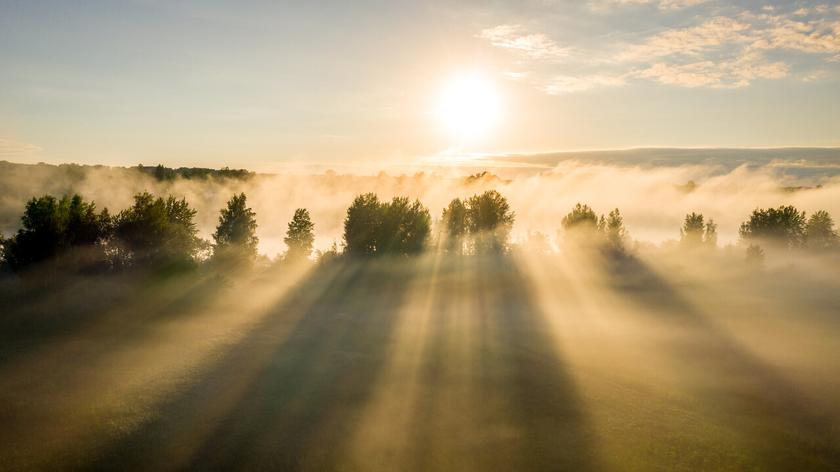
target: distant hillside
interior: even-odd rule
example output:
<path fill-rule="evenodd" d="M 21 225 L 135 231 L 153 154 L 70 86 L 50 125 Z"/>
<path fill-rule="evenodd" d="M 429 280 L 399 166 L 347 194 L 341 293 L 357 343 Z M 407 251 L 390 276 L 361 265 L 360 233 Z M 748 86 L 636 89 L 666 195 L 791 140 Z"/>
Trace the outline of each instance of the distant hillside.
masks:
<path fill-rule="evenodd" d="M 741 166 L 757 167 L 762 166 L 770 166 L 779 173 L 802 178 L 840 176 L 840 148 L 788 148 L 754 149 L 712 148 L 705 149 L 663 148 L 640 148 L 626 150 L 584 151 L 525 154 L 514 154 L 490 157 L 489 160 L 507 165 L 516 164 L 531 166 L 554 167 L 563 162 L 570 161 L 577 161 L 588 164 L 599 164 L 660 167 L 665 166 L 702 165 L 718 167 L 722 173 Z"/>

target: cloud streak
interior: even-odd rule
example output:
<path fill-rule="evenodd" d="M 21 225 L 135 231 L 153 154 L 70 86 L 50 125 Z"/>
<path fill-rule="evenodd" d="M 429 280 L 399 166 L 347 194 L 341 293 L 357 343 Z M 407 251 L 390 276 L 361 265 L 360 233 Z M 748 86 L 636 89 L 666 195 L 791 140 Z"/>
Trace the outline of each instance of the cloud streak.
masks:
<path fill-rule="evenodd" d="M 811 70 L 795 71 L 805 59 L 820 61 L 824 64 L 840 61 L 840 8 L 818 5 L 789 12 L 777 12 L 775 8 L 764 8 L 758 12 L 743 10 L 725 15 L 697 16 L 694 24 L 678 28 L 670 28 L 641 36 L 636 39 L 617 42 L 601 47 L 561 47 L 544 33 L 525 33 L 519 25 L 501 25 L 483 30 L 478 36 L 494 46 L 520 55 L 543 75 L 524 70 L 518 79 L 526 75 L 540 91 L 553 95 L 581 92 L 599 88 L 624 86 L 635 80 L 650 80 L 664 85 L 691 88 L 740 88 L 748 86 L 757 80 L 777 80 L 792 76 L 810 82 L 832 78 L 832 74 L 823 68 L 818 75 Z M 545 72 L 545 59 L 563 57 L 565 63 L 579 65 L 577 74 Z M 656 1 L 661 10 L 674 10 L 705 2 L 691 0 Z M 649 0 L 619 0 L 613 4 L 651 4 Z"/>

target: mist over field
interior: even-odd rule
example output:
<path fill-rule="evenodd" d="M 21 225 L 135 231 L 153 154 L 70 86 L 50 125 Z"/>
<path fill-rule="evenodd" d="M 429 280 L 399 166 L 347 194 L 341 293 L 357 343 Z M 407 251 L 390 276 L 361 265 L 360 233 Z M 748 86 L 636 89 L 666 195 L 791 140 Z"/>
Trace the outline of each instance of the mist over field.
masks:
<path fill-rule="evenodd" d="M 840 252 L 764 245 L 760 258 L 750 257 L 738 228 L 755 209 L 792 205 L 810 215 L 820 209 L 840 215 L 840 179 L 825 162 L 796 159 L 721 164 L 700 159 L 675 163 L 588 157 L 533 157 L 530 165 L 490 165 L 480 174 L 475 161 L 447 170 L 430 166 L 405 174 L 385 172 L 364 175 L 294 172 L 236 177 L 156 178 L 153 169 L 1 164 L 3 233 L 13 235 L 25 203 L 31 196 L 77 192 L 117 213 L 140 191 L 186 198 L 202 238 L 218 237 L 219 212 L 235 193 L 244 192 L 256 218 L 260 252 L 277 258 L 248 268 L 207 261 L 190 270 L 162 271 L 151 266 L 93 271 L 0 274 L 0 466 L 9 469 L 107 469 L 454 470 L 638 470 L 652 468 L 687 470 L 833 470 L 840 461 L 840 369 Z M 490 190 L 499 191 L 515 214 L 509 250 L 483 252 L 478 245 L 464 253 L 439 239 L 445 220 L 433 222 L 432 237 L 420 254 L 363 256 L 344 248 L 349 205 L 359 193 L 375 192 L 384 203 L 396 195 L 419 199 L 436 221 L 453 198 L 466 198 Z M 607 250 L 600 236 L 565 228 L 564 218 L 579 201 L 601 214 L 619 207 L 627 232 L 620 247 Z M 339 253 L 317 259 L 291 259 L 282 240 L 296 207 L 310 210 L 317 249 L 326 249 L 337 240 Z M 691 211 L 717 222 L 718 244 L 689 245 L 679 230 Z"/>
<path fill-rule="evenodd" d="M 132 168 L 0 164 L 0 231 L 8 236 L 17 229 L 22 205 L 34 195 L 78 193 L 113 212 L 129 206 L 135 193 L 142 192 L 183 197 L 197 210 L 196 221 L 203 237 L 208 237 L 217 223 L 218 212 L 233 193 L 245 192 L 257 216 L 260 251 L 272 258 L 286 249 L 281 239 L 295 208 L 307 207 L 317 228 L 315 247 L 322 250 L 341 240 L 342 223 L 347 206 L 358 193 L 373 192 L 387 199 L 397 195 L 420 199 L 436 219 L 450 200 L 493 188 L 506 195 L 516 215 L 513 240 L 525 240 L 529 232 L 538 231 L 555 240 L 563 216 L 578 202 L 586 203 L 602 214 L 619 207 L 634 241 L 658 244 L 678 238 L 682 219 L 688 212 L 700 212 L 717 222 L 721 244 L 737 243 L 738 226 L 754 208 L 791 204 L 809 213 L 821 209 L 840 215 L 840 151 L 833 149 L 711 150 L 641 150 L 496 157 L 464 162 L 457 167 L 421 163 L 413 167 L 361 168 L 355 172 L 295 167 L 275 174 L 256 174 L 246 179 L 225 178 L 158 180 L 153 174 L 139 172 Z"/>

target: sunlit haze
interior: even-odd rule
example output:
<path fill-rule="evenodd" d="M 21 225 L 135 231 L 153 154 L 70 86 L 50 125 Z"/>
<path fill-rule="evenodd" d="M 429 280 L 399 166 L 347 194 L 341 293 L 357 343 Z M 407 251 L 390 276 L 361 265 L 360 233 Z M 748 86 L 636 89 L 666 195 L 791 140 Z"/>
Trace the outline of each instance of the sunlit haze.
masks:
<path fill-rule="evenodd" d="M 839 471 L 840 467 L 840 4 L 840 0 L 417 0 L 0 0 L 0 470 L 484 472 L 501 471 Z"/>
<path fill-rule="evenodd" d="M 513 2 L 431 1 L 427 2 L 266 2 L 136 1 L 79 3 L 48 0 L 0 4 L 0 156 L 11 161 L 133 165 L 137 162 L 276 170 L 290 164 L 412 163 L 451 150 L 454 135 L 470 135 L 461 152 L 490 154 L 646 147 L 755 147 L 840 145 L 840 79 L 839 6 L 834 2 L 741 2 L 660 0 L 555 2 L 535 1 Z M 476 88 L 464 83 L 476 70 L 482 77 Z M 505 108 L 496 121 L 495 100 Z"/>

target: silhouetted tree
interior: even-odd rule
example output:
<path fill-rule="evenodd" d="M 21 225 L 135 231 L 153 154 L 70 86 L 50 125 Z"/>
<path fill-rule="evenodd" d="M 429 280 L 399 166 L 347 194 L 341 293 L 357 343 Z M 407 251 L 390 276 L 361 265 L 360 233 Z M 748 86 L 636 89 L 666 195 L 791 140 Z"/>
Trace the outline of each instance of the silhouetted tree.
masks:
<path fill-rule="evenodd" d="M 561 224 L 564 230 L 577 230 L 581 229 L 594 231 L 599 229 L 599 220 L 596 214 L 588 205 L 577 203 L 570 213 L 563 217 Z"/>
<path fill-rule="evenodd" d="M 228 201 L 227 206 L 220 211 L 219 222 L 213 235 L 214 245 L 214 257 L 229 262 L 239 261 L 248 262 L 254 261 L 257 255 L 258 238 L 255 233 L 257 226 L 254 211 L 247 206 L 247 202 L 245 193 L 236 194 Z"/>
<path fill-rule="evenodd" d="M 348 255 L 373 255 L 377 249 L 377 238 L 382 222 L 382 210 L 378 197 L 372 193 L 366 193 L 356 197 L 348 209 L 344 224 L 344 241 Z"/>
<path fill-rule="evenodd" d="M 431 220 L 428 210 L 418 201 L 411 202 L 405 197 L 395 197 L 390 203 L 381 203 L 376 195 L 370 193 L 357 196 L 348 209 L 344 224 L 344 238 L 347 252 L 351 255 L 398 254 L 403 255 L 419 253 L 423 250 L 431 230 Z"/>
<path fill-rule="evenodd" d="M 620 251 L 624 251 L 627 237 L 627 231 L 624 225 L 623 218 L 620 214 L 619 210 L 617 208 L 609 213 L 605 221 L 602 225 L 602 230 L 607 241 L 614 250 Z"/>
<path fill-rule="evenodd" d="M 46 196 L 31 199 L 26 205 L 21 221 L 22 227 L 15 236 L 6 241 L 4 250 L 6 262 L 12 270 L 21 270 L 34 264 L 61 256 L 72 248 L 87 249 L 86 260 L 93 262 L 104 262 L 104 249 L 101 243 L 108 239 L 110 226 L 110 218 L 106 210 L 97 214 L 94 202 L 85 202 L 79 195 L 65 196 L 60 200 L 46 194 Z"/>
<path fill-rule="evenodd" d="M 171 196 L 164 200 L 145 192 L 135 195 L 133 205 L 119 213 L 116 218 L 114 233 L 121 247 L 125 251 L 122 255 L 128 265 L 148 264 L 191 263 L 203 243 L 197 236 L 196 226 L 193 221 L 196 211 L 190 207 L 184 199 L 177 199 Z"/>
<path fill-rule="evenodd" d="M 739 233 L 742 239 L 748 242 L 757 241 L 765 241 L 783 245 L 788 248 L 798 247 L 802 245 L 805 233 L 805 213 L 798 211 L 794 206 L 781 206 L 777 208 L 759 209 L 754 210 L 749 219 L 741 225 Z"/>
<path fill-rule="evenodd" d="M 501 252 L 507 250 L 509 235 L 515 220 L 515 214 L 511 210 L 506 198 L 493 189 L 480 194 L 470 197 L 466 203 L 467 211 L 467 226 L 472 237 L 476 252 Z"/>
<path fill-rule="evenodd" d="M 381 206 L 382 215 L 379 233 L 376 239 L 378 253 L 384 253 L 404 255 L 420 253 L 425 247 L 431 228 L 431 218 L 428 210 L 417 200 L 411 203 L 407 197 L 394 197 L 391 202 Z"/>
<path fill-rule="evenodd" d="M 711 219 L 709 219 L 705 227 L 703 243 L 709 246 L 713 247 L 717 247 L 717 224 Z"/>
<path fill-rule="evenodd" d="M 284 242 L 288 247 L 288 251 L 286 257 L 291 260 L 297 260 L 310 257 L 315 237 L 314 234 L 314 225 L 311 220 L 308 210 L 300 208 L 295 210 L 292 220 L 288 223 L 288 228 Z"/>
<path fill-rule="evenodd" d="M 681 241 L 685 246 L 695 247 L 704 244 L 711 246 L 715 246 L 717 242 L 717 232 L 716 234 L 717 225 L 710 219 L 707 223 L 704 219 L 704 215 L 692 212 L 686 215 L 683 226 L 680 231 L 681 235 Z"/>
<path fill-rule="evenodd" d="M 443 210 L 442 219 L 445 230 L 445 242 L 447 250 L 454 252 L 457 254 L 463 254 L 464 250 L 465 239 L 468 229 L 467 212 L 467 208 L 463 202 L 458 197 L 450 202 L 448 206 Z"/>
<path fill-rule="evenodd" d="M 805 245 L 810 249 L 816 249 L 821 250 L 838 248 L 838 235 L 834 228 L 834 223 L 830 214 L 822 209 L 812 214 L 808 220 L 805 227 L 805 237 L 804 235 Z"/>

